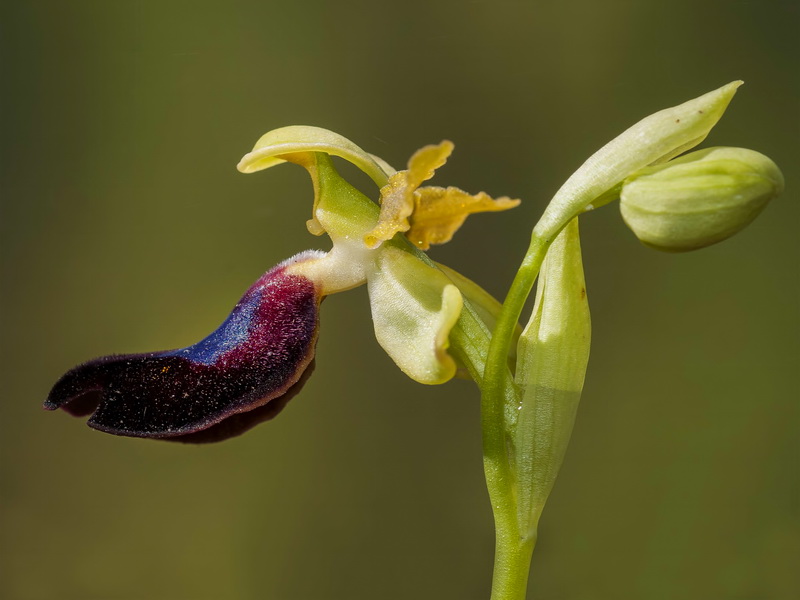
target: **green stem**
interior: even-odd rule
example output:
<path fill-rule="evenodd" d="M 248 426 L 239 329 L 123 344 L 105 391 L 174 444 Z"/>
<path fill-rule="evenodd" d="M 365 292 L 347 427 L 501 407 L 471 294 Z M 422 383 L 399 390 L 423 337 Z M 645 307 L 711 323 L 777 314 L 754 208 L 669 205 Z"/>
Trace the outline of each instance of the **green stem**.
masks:
<path fill-rule="evenodd" d="M 482 381 L 481 420 L 485 475 L 495 520 L 496 536 L 496 549 L 491 600 L 521 600 L 525 598 L 530 562 L 536 539 L 525 539 L 519 534 L 513 476 L 508 454 L 504 409 L 507 387 L 511 385 L 506 359 L 519 317 L 532 288 L 551 241 L 534 234 L 525 257 L 506 298 L 496 324 L 490 344 Z"/>
<path fill-rule="evenodd" d="M 496 541 L 491 600 L 525 600 L 532 555 L 537 537 L 520 533 L 516 503 L 515 481 L 508 454 L 508 434 L 505 413 L 506 403 L 517 401 L 517 392 L 513 388 L 513 380 L 507 361 L 511 345 L 517 334 L 519 317 L 538 274 L 551 240 L 535 232 L 528 250 L 500 312 L 490 341 L 488 331 L 467 299 L 459 321 L 450 334 L 452 345 L 450 349 L 467 368 L 482 390 L 481 413 L 485 474 L 495 521 Z"/>
<path fill-rule="evenodd" d="M 509 540 L 498 526 L 497 531 L 491 600 L 522 600 L 526 597 L 527 585 L 532 554 L 535 546 L 536 537 L 524 540 L 514 532 Z"/>

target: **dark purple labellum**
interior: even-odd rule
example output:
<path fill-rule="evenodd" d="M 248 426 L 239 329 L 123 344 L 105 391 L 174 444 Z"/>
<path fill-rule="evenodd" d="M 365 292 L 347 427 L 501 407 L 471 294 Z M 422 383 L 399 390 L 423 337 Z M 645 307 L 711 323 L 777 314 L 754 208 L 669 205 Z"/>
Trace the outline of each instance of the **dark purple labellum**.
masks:
<path fill-rule="evenodd" d="M 265 274 L 248 290 L 221 326 L 205 339 L 187 348 L 153 353 L 102 357 L 79 366 L 66 373 L 54 386 L 43 408 L 50 410 L 61 408 L 72 414 L 82 416 L 94 411 L 88 423 L 91 427 L 117 435 L 164 438 L 190 435 L 207 429 L 229 417 L 256 409 L 283 395 L 298 381 L 313 358 L 318 326 L 320 297 L 313 282 L 305 277 L 287 272 L 288 263 L 283 263 Z"/>

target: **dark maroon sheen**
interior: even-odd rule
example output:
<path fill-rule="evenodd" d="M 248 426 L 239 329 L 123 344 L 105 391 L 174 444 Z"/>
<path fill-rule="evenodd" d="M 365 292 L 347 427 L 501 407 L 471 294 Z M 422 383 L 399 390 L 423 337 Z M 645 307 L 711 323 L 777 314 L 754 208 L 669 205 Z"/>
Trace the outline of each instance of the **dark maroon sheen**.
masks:
<path fill-rule="evenodd" d="M 284 394 L 273 399 L 264 404 L 246 412 L 234 414 L 207 428 L 199 431 L 178 436 L 161 438 L 166 441 L 195 444 L 204 444 L 220 442 L 240 435 L 258 425 L 274 418 L 282 411 L 291 399 L 301 392 L 304 385 L 314 370 L 315 360 L 312 360 L 301 376 L 298 382 L 291 386 Z"/>
<path fill-rule="evenodd" d="M 304 277 L 287 273 L 285 266 L 279 266 L 262 276 L 245 294 L 222 325 L 205 339 L 187 348 L 153 353 L 102 357 L 83 364 L 66 373 L 54 386 L 44 406 L 48 410 L 60 408 L 79 417 L 94 412 L 87 424 L 97 429 L 118 435 L 162 438 L 188 435 L 205 430 L 229 417 L 253 410 L 282 395 L 297 382 L 313 358 L 318 324 L 319 296 L 312 281 Z"/>

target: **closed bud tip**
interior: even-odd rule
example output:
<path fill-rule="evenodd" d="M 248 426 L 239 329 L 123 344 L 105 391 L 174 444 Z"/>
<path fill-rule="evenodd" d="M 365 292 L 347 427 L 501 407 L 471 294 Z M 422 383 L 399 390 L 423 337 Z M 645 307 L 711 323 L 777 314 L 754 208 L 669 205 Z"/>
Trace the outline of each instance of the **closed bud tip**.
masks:
<path fill-rule="evenodd" d="M 642 169 L 625 179 L 620 196 L 620 208 L 624 221 L 644 244 L 667 252 L 679 252 L 699 249 L 719 242 L 735 234 L 755 219 L 769 201 L 783 190 L 784 183 L 782 173 L 771 159 L 755 151 L 741 148 L 717 147 L 694 152 L 660 165 Z"/>

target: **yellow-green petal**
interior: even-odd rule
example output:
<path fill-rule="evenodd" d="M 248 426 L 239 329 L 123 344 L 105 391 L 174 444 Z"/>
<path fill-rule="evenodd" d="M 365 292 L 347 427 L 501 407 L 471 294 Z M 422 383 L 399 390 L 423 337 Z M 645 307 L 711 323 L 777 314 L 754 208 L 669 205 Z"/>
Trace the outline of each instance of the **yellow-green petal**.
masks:
<path fill-rule="evenodd" d="M 376 253 L 374 265 L 367 278 L 374 328 L 378 342 L 403 372 L 416 381 L 426 384 L 441 384 L 451 379 L 456 373 L 456 363 L 447 351 L 450 331 L 458 320 L 463 304 L 461 293 L 441 271 L 424 263 L 408 251 L 391 242 L 386 242 Z"/>
<path fill-rule="evenodd" d="M 409 160 L 407 170 L 399 171 L 390 177 L 387 184 L 380 190 L 381 202 L 381 209 L 379 221 L 375 228 L 365 236 L 365 243 L 371 248 L 376 248 L 382 243 L 392 238 L 396 233 L 408 231 L 410 227 L 409 218 L 414 210 L 416 191 L 420 184 L 434 176 L 436 170 L 445 164 L 454 147 L 452 142 L 445 140 L 437 145 L 428 145 L 415 152 Z"/>
<path fill-rule="evenodd" d="M 520 200 L 503 197 L 494 199 L 484 192 L 473 195 L 453 186 L 446 188 L 431 186 L 418 188 L 414 201 L 415 206 L 410 218 L 410 227 L 405 236 L 417 247 L 423 250 L 428 250 L 431 244 L 443 244 L 450 241 L 469 215 L 484 212 L 494 212 L 507 210 L 520 205 Z"/>

